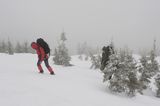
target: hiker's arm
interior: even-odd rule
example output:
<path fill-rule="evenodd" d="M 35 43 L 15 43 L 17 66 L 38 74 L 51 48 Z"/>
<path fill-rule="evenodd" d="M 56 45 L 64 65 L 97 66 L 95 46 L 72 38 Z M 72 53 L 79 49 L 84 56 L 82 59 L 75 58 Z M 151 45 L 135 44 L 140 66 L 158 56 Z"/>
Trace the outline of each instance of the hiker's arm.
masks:
<path fill-rule="evenodd" d="M 40 60 L 43 61 L 45 56 L 45 53 L 43 48 L 40 48 Z"/>

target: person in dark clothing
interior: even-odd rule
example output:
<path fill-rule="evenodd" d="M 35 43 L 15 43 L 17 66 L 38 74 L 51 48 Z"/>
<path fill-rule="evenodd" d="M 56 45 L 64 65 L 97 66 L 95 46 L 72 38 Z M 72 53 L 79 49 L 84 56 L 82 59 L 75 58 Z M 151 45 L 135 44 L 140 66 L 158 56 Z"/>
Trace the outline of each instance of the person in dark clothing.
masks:
<path fill-rule="evenodd" d="M 100 70 L 104 70 L 105 66 L 108 64 L 109 58 L 110 55 L 114 54 L 114 51 L 112 46 L 110 45 L 106 47 L 104 46 L 102 49 L 103 53 L 102 51 L 102 57 Z"/>
<path fill-rule="evenodd" d="M 46 54 L 44 50 L 38 43 L 34 42 L 32 42 L 31 45 L 32 48 L 35 49 L 38 56 L 38 60 L 37 64 L 39 71 L 39 73 L 43 73 L 43 70 L 41 64 L 44 60 L 45 65 L 50 73 L 51 75 L 55 75 L 54 71 L 53 70 L 50 66 L 48 62 L 49 56 L 49 54 Z"/>

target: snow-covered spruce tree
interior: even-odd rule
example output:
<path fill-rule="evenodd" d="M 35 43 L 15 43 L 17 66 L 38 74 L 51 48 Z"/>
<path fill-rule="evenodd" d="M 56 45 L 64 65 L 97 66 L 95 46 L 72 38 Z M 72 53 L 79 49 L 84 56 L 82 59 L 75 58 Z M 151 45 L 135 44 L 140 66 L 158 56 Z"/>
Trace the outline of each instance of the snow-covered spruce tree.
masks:
<path fill-rule="evenodd" d="M 99 51 L 98 48 L 95 49 L 88 45 L 87 42 L 85 42 L 81 44 L 79 43 L 77 47 L 77 54 L 79 55 L 79 59 L 82 60 L 83 60 L 83 59 L 87 61 L 89 59 L 90 55 L 90 53 L 94 54 L 98 54 Z"/>
<path fill-rule="evenodd" d="M 158 62 L 157 62 L 155 58 L 156 58 L 157 54 L 156 41 L 154 38 L 153 50 L 151 50 L 150 55 L 150 62 L 149 60 L 150 66 L 149 64 L 150 68 L 151 74 L 154 79 L 155 76 L 155 83 L 157 87 L 157 93 L 156 91 L 157 95 L 156 96 L 160 98 L 160 75 L 159 71 L 160 71 Z"/>
<path fill-rule="evenodd" d="M 15 48 L 15 52 L 18 53 L 23 53 L 23 48 L 19 42 L 18 41 Z"/>
<path fill-rule="evenodd" d="M 84 60 L 88 60 L 89 54 L 89 47 L 87 43 L 88 42 L 84 42 L 81 46 L 82 53 L 84 54 Z"/>
<path fill-rule="evenodd" d="M 2 53 L 2 42 L 0 40 L 0 53 Z"/>
<path fill-rule="evenodd" d="M 153 48 L 150 53 L 149 59 L 151 60 L 149 62 L 148 60 L 150 69 L 151 77 L 152 77 L 156 75 L 159 71 L 159 66 L 157 61 L 156 60 L 157 53 L 155 52 L 157 52 L 156 45 L 156 41 L 154 38 Z"/>
<path fill-rule="evenodd" d="M 156 56 L 154 50 L 151 51 L 149 56 L 142 56 L 141 60 L 140 58 L 141 66 L 139 69 L 140 74 L 141 72 L 141 79 L 140 80 L 145 82 L 146 84 L 151 82 L 148 80 L 150 79 L 156 75 L 159 71 L 159 67 L 158 63 L 155 58 L 156 58 Z"/>
<path fill-rule="evenodd" d="M 3 42 L 2 40 L 1 45 L 1 53 L 7 53 L 7 45 L 4 40 Z"/>
<path fill-rule="evenodd" d="M 160 98 L 160 75 L 159 73 L 155 79 L 155 83 L 157 87 L 157 89 L 156 96 Z"/>
<path fill-rule="evenodd" d="M 155 52 L 152 50 L 150 54 L 150 58 L 149 56 L 150 61 L 147 62 L 149 62 L 148 65 L 148 66 L 150 70 L 151 77 L 155 76 L 159 71 L 159 67 L 158 63 L 155 58 L 156 58 Z"/>
<path fill-rule="evenodd" d="M 139 69 L 140 74 L 141 72 L 140 82 L 143 82 L 144 87 L 143 85 L 143 87 L 145 90 L 150 82 L 150 79 L 156 75 L 158 73 L 159 69 L 158 63 L 155 59 L 155 56 L 152 50 L 150 56 L 142 56 L 141 60 L 140 58 L 141 66 Z"/>
<path fill-rule="evenodd" d="M 112 54 L 110 57 L 109 63 L 108 64 L 103 72 L 104 72 L 104 81 L 108 81 L 109 83 L 109 89 L 114 92 L 123 93 L 123 92 L 127 94 L 129 96 L 134 96 L 136 92 L 138 92 L 140 88 L 140 85 L 138 81 L 137 75 L 137 71 L 136 64 L 132 56 L 133 55 L 128 52 L 121 52 L 118 54 Z"/>
<path fill-rule="evenodd" d="M 54 57 L 53 60 L 55 64 L 60 65 L 61 65 L 60 56 L 60 55 L 57 50 L 58 49 L 55 49 L 54 53 Z"/>
<path fill-rule="evenodd" d="M 14 53 L 13 47 L 10 41 L 11 40 L 8 40 L 8 44 L 7 47 L 8 45 L 7 50 L 9 55 L 13 55 Z"/>
<path fill-rule="evenodd" d="M 28 53 L 29 51 L 28 42 L 26 42 L 28 41 L 24 42 L 24 43 L 23 47 L 24 45 L 23 50 L 24 53 Z"/>
<path fill-rule="evenodd" d="M 83 55 L 82 47 L 80 43 L 79 43 L 77 47 L 77 53 L 79 56 L 77 57 L 81 60 L 83 60 L 82 53 Z"/>
<path fill-rule="evenodd" d="M 147 89 L 148 85 L 149 85 L 151 76 L 150 72 L 149 63 L 148 64 L 149 58 L 146 56 L 142 56 L 140 60 L 141 65 L 139 66 L 138 70 L 141 75 L 140 76 L 139 81 L 142 87 L 142 89 Z"/>
<path fill-rule="evenodd" d="M 101 56 L 99 55 L 94 55 L 91 53 L 90 52 L 90 56 L 92 64 L 90 68 L 93 69 L 99 69 L 101 65 Z"/>
<path fill-rule="evenodd" d="M 67 40 L 64 31 L 61 35 L 61 37 L 60 42 L 58 46 L 55 50 L 54 56 L 53 59 L 54 63 L 58 65 L 68 66 L 72 65 L 70 63 L 71 58 L 68 53 L 68 50 L 65 45 L 65 41 Z"/>
<path fill-rule="evenodd" d="M 138 71 L 139 69 L 140 77 L 139 81 L 142 86 L 142 89 L 147 89 L 149 87 L 150 81 L 154 76 L 156 76 L 159 71 L 159 68 L 158 63 L 155 58 L 156 58 L 156 50 L 155 39 L 154 41 L 153 48 L 150 52 L 148 56 L 144 55 L 142 55 L 140 60 L 141 66 L 140 64 Z"/>
<path fill-rule="evenodd" d="M 29 43 L 28 48 L 28 52 L 34 54 L 36 52 L 33 48 L 32 50 L 31 43 Z"/>

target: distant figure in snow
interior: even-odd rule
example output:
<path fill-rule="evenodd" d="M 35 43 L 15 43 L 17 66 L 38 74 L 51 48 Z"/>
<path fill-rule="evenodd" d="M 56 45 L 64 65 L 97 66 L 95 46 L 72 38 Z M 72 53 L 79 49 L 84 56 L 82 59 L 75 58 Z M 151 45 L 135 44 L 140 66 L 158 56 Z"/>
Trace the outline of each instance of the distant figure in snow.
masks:
<path fill-rule="evenodd" d="M 48 61 L 50 54 L 50 49 L 47 43 L 41 38 L 40 38 L 36 40 L 38 41 L 36 42 L 32 42 L 31 45 L 32 48 L 35 49 L 38 56 L 38 60 L 37 64 L 39 71 L 39 73 L 43 73 L 44 72 L 41 66 L 41 64 L 44 60 L 45 65 L 50 73 L 51 75 L 55 75 L 54 71 L 53 70 L 50 66 Z"/>
<path fill-rule="evenodd" d="M 114 51 L 112 45 L 110 45 L 106 47 L 104 46 L 102 49 L 103 53 L 102 51 L 102 57 L 100 70 L 104 70 L 106 65 L 108 64 L 109 58 L 110 55 L 114 54 Z"/>

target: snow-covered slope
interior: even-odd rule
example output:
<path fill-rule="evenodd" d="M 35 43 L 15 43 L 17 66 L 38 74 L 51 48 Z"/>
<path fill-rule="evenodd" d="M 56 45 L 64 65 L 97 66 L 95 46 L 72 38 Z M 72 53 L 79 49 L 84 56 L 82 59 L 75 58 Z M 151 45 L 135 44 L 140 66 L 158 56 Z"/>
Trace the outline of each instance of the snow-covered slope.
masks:
<path fill-rule="evenodd" d="M 5 54 L 0 54 L 0 60 L 1 58 L 0 65 L 0 106 L 160 106 L 160 99 L 153 96 L 139 95 L 133 98 L 128 98 L 123 96 L 117 95 L 111 93 L 106 89 L 106 85 L 102 82 L 103 78 L 102 72 L 101 74 L 99 70 L 93 70 L 89 69 L 90 63 L 86 61 L 81 61 L 75 56 L 72 57 L 72 63 L 75 66 L 69 67 L 65 67 L 53 65 L 52 58 L 50 58 L 50 65 L 54 68 L 56 75 L 54 76 L 49 74 L 47 70 L 43 65 L 45 73 L 43 74 L 39 74 L 36 66 L 37 56 L 32 54 L 16 54 L 12 56 Z"/>

